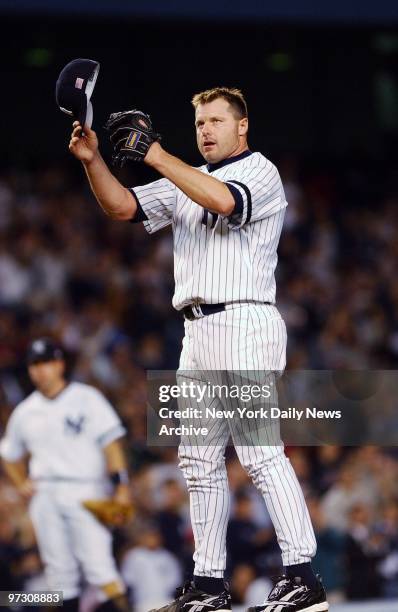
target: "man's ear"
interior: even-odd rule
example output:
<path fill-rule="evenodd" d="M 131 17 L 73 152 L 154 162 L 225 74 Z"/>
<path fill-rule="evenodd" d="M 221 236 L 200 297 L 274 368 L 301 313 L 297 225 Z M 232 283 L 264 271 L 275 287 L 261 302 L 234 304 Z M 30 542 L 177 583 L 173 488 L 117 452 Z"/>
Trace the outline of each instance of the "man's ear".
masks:
<path fill-rule="evenodd" d="M 248 118 L 246 117 L 247 118 L 242 118 L 239 122 L 239 135 L 242 136 L 246 135 L 248 131 Z"/>

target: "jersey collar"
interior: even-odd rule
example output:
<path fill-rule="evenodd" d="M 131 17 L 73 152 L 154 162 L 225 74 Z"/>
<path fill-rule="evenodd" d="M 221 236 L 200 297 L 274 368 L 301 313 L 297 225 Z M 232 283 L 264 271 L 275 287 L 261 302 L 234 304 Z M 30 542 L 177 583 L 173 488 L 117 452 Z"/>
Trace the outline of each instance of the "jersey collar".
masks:
<path fill-rule="evenodd" d="M 249 150 L 245 150 L 245 151 L 238 155 L 227 158 L 216 163 L 208 163 L 207 165 L 207 169 L 210 173 L 220 168 L 240 160 L 252 155 L 252 152 Z"/>
<path fill-rule="evenodd" d="M 39 391 L 38 391 L 48 402 L 52 402 L 57 400 L 69 387 L 71 383 L 68 381 L 67 380 L 65 386 L 62 387 L 57 394 L 51 397 L 45 395 Z"/>

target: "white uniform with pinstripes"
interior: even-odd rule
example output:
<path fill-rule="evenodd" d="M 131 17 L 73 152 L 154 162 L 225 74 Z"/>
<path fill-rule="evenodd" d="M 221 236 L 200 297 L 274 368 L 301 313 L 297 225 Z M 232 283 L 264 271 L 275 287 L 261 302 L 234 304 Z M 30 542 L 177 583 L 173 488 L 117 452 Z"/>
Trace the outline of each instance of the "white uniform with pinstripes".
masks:
<path fill-rule="evenodd" d="M 274 304 L 276 291 L 274 273 L 277 262 L 277 248 L 287 204 L 279 174 L 275 166 L 261 154 L 247 151 L 239 156 L 199 168 L 226 183 L 234 196 L 237 212 L 226 218 L 211 213 L 191 200 L 170 181 L 165 178 L 132 190 L 139 204 L 139 216 L 150 234 L 172 223 L 174 234 L 174 268 L 176 284 L 173 305 L 178 311 L 187 305 L 201 303 L 209 304 L 226 303 L 225 311 L 185 322 L 185 333 L 179 371 L 281 371 L 285 368 L 286 336 L 285 324 Z M 195 540 L 195 575 L 222 577 L 226 562 L 226 548 L 225 544 L 230 498 L 224 458 L 225 447 L 231 432 L 239 459 L 263 495 L 275 528 L 285 566 L 309 561 L 316 551 L 315 537 L 301 489 L 278 434 L 273 431 L 272 445 L 258 445 L 240 444 L 239 432 L 231 430 L 231 424 L 223 420 L 210 423 L 202 419 L 201 426 L 208 426 L 210 433 L 208 445 L 195 445 L 193 440 L 183 438 L 179 447 L 180 465 L 186 478 L 190 495 L 191 517 Z"/>
<path fill-rule="evenodd" d="M 65 599 L 77 598 L 81 591 L 81 572 L 90 584 L 100 586 L 115 582 L 122 583 L 112 552 L 112 536 L 108 529 L 82 506 L 82 500 L 101 498 L 109 495 L 111 488 L 107 474 L 104 447 L 125 435 L 125 431 L 118 416 L 104 396 L 96 388 L 77 382 L 71 382 L 54 398 L 47 398 L 37 390 L 31 394 L 14 409 L 9 420 L 5 434 L 0 443 L 0 456 L 10 462 L 17 462 L 29 455 L 29 477 L 34 481 L 35 493 L 29 504 L 29 513 L 34 527 L 41 558 L 44 564 L 48 588 L 52 590 L 62 590 Z"/>

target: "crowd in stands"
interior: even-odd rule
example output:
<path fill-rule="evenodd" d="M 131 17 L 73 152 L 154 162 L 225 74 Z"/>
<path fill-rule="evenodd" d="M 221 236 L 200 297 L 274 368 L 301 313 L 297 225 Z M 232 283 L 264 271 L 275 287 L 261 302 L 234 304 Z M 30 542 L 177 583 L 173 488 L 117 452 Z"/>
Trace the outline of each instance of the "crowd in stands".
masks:
<path fill-rule="evenodd" d="M 143 611 L 167 599 L 192 568 L 192 541 L 187 494 L 174 448 L 148 447 L 146 439 L 146 370 L 177 368 L 183 330 L 182 317 L 170 306 L 173 289 L 173 236 L 168 228 L 149 238 L 142 226 L 109 220 L 96 205 L 83 181 L 71 174 L 68 166 L 52 165 L 41 171 L 6 170 L 0 177 L 0 435 L 13 407 L 31 390 L 23 359 L 29 339 L 45 334 L 58 338 L 68 351 L 73 378 L 99 387 L 116 407 L 128 430 L 127 444 L 136 517 L 128 528 L 115 532 L 115 551 L 136 610 Z M 378 174 L 367 166 L 349 165 L 329 171 L 298 168 L 296 161 L 285 158 L 279 165 L 289 203 L 279 251 L 277 304 L 288 326 L 288 369 L 325 369 L 394 370 L 398 355 L 398 279 L 395 272 L 397 260 L 398 191 L 393 174 Z M 304 488 L 318 541 L 314 567 L 322 575 L 332 601 L 398 597 L 398 449 L 379 446 L 346 447 L 335 444 L 315 447 L 287 447 L 286 451 Z M 239 464 L 232 448 L 228 448 L 227 460 L 233 509 L 228 531 L 228 574 L 235 604 L 251 604 L 264 598 L 272 576 L 281 572 L 281 560 L 272 525 L 263 502 Z M 43 584 L 42 569 L 26 508 L 17 493 L 0 471 L 0 590 L 39 588 Z M 142 578 L 151 567 L 151 589 Z"/>

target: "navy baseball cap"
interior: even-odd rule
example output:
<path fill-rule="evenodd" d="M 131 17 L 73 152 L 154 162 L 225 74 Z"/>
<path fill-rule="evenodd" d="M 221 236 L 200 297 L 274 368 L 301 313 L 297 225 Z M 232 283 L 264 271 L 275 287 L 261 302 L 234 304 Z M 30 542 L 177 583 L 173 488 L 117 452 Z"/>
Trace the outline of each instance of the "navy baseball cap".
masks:
<path fill-rule="evenodd" d="M 100 66 L 99 62 L 89 59 L 75 59 L 68 63 L 62 70 L 56 83 L 56 101 L 60 109 L 64 112 L 78 120 L 82 126 L 86 125 L 91 128 L 93 117 L 93 108 L 90 100 L 95 86 Z"/>
<path fill-rule="evenodd" d="M 64 349 L 60 345 L 50 338 L 39 338 L 32 341 L 27 352 L 27 361 L 28 365 L 43 362 L 65 359 Z"/>

